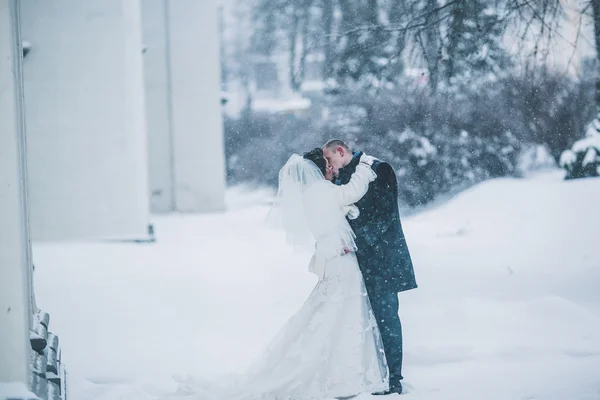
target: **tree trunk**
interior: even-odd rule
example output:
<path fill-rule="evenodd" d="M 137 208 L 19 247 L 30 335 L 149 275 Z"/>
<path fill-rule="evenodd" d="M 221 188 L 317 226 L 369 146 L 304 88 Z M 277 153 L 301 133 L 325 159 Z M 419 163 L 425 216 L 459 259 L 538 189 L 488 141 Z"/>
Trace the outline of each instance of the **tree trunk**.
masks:
<path fill-rule="evenodd" d="M 379 11 L 378 0 L 368 0 L 366 5 L 367 7 L 365 11 L 364 10 L 365 16 L 365 22 L 369 25 L 374 26 L 378 25 L 378 19 Z"/>
<path fill-rule="evenodd" d="M 418 39 L 428 68 L 429 76 L 429 84 L 432 94 L 436 92 L 439 81 L 439 66 L 442 56 L 442 50 L 440 40 L 440 29 L 439 24 L 432 23 L 434 22 L 438 16 L 434 11 L 438 8 L 438 4 L 437 0 L 427 0 L 425 11 L 432 12 L 425 19 L 425 26 L 422 31 L 423 34 L 418 34 Z"/>
<path fill-rule="evenodd" d="M 449 29 L 447 37 L 448 38 L 447 51 L 447 56 L 445 74 L 446 83 L 449 85 L 456 72 L 455 67 L 455 59 L 462 32 L 464 12 L 462 3 L 455 3 L 451 8 L 451 17 Z"/>
<path fill-rule="evenodd" d="M 593 13 L 594 33 L 595 38 L 596 58 L 597 56 L 596 64 L 597 74 L 596 72 L 595 96 L 596 116 L 593 125 L 596 131 L 600 133 L 600 0 L 591 0 L 592 9 Z"/>
<path fill-rule="evenodd" d="M 289 82 L 291 87 L 294 91 L 298 89 L 297 79 L 298 80 L 296 64 L 297 56 L 297 39 L 298 35 L 299 15 L 299 11 L 294 7 L 292 14 L 292 18 L 291 23 L 290 30 L 288 34 L 289 46 Z"/>
<path fill-rule="evenodd" d="M 323 13 L 322 15 L 324 31 L 325 36 L 324 41 L 324 56 L 323 75 L 323 79 L 326 80 L 333 76 L 333 66 L 334 58 L 332 41 L 333 17 L 333 13 L 334 9 L 333 4 L 333 0 L 323 0 Z"/>
<path fill-rule="evenodd" d="M 303 13 L 302 30 L 302 46 L 300 58 L 299 63 L 299 76 L 296 82 L 299 88 L 300 88 L 305 78 L 306 62 L 306 58 L 309 51 L 308 46 L 309 31 L 310 19 L 310 13 L 311 1 L 307 1 L 306 8 Z"/>

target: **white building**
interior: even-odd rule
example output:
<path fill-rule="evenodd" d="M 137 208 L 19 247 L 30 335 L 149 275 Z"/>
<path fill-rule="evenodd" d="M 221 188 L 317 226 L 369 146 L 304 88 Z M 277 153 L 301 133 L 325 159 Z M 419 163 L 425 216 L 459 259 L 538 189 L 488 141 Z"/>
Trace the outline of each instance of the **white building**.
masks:
<path fill-rule="evenodd" d="M 47 356 L 40 365 L 44 368 L 51 363 L 50 345 L 39 350 L 33 344 L 40 322 L 32 316 L 38 311 L 33 297 L 31 240 L 142 239 L 147 237 L 151 208 L 155 211 L 200 212 L 224 209 L 225 171 L 219 83 L 219 56 L 216 1 L 168 0 L 0 0 L 0 222 L 0 397 L 28 398 L 27 389 L 46 394 L 46 382 L 42 387 L 28 381 L 38 370 L 29 360 Z M 23 60 L 22 43 L 27 43 L 28 52 Z M 54 390 L 48 377 L 48 393 Z M 144 48 L 150 57 L 144 61 Z M 55 374 L 52 379 L 64 379 Z"/>
<path fill-rule="evenodd" d="M 219 55 L 216 1 L 116 0 L 91 1 L 63 0 L 31 0 L 21 3 L 22 35 L 31 47 L 23 62 L 27 119 L 27 136 L 29 147 L 32 230 L 34 239 L 45 240 L 88 238 L 147 238 L 151 212 L 202 212 L 224 209 L 225 168 L 219 82 Z"/>

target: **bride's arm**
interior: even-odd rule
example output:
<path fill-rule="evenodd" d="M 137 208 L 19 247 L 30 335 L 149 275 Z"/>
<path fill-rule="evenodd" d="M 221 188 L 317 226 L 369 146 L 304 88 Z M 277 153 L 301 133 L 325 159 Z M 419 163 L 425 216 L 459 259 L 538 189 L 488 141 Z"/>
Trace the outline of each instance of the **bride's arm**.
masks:
<path fill-rule="evenodd" d="M 375 180 L 377 176 L 368 163 L 361 161 L 358 165 L 348 184 L 339 186 L 335 186 L 336 196 L 340 205 L 345 206 L 350 205 L 360 200 L 368 191 L 369 183 Z"/>

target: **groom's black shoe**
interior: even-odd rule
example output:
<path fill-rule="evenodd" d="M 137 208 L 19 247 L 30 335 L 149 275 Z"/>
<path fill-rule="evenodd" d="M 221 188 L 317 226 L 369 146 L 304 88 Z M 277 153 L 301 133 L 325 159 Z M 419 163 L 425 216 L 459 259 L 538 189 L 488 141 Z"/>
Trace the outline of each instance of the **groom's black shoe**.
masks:
<path fill-rule="evenodd" d="M 393 394 L 402 394 L 402 386 L 397 386 L 399 387 L 394 387 L 382 392 L 373 393 L 372 395 L 378 396 L 379 395 L 385 396 Z"/>

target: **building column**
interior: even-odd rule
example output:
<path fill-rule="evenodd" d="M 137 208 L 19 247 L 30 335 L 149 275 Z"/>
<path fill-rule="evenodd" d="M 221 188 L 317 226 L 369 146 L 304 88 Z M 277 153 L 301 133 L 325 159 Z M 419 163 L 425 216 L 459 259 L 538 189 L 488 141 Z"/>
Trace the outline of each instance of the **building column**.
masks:
<path fill-rule="evenodd" d="M 158 0 L 147 0 L 142 3 L 144 40 L 147 50 L 144 61 L 146 73 L 146 101 L 148 113 L 150 181 L 153 198 L 152 203 L 154 211 L 204 212 L 219 211 L 225 209 L 224 196 L 226 184 L 223 127 L 220 98 L 220 66 L 218 16 L 218 0 L 180 0 L 176 1 Z"/>
<path fill-rule="evenodd" d="M 25 101 L 27 112 L 27 129 L 32 238 L 36 240 L 121 239 L 141 239 L 147 237 L 150 212 L 148 181 L 147 148 L 141 21 L 141 0 L 28 0 L 20 2 L 22 36 L 31 46 L 23 62 Z"/>
<path fill-rule="evenodd" d="M 0 382 L 18 382 L 28 387 L 30 351 L 29 332 L 31 320 L 30 300 L 31 256 L 27 203 L 27 176 L 25 150 L 21 58 L 22 50 L 20 36 L 18 0 L 1 0 L 0 5 L 0 222 Z"/>

